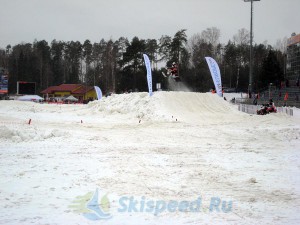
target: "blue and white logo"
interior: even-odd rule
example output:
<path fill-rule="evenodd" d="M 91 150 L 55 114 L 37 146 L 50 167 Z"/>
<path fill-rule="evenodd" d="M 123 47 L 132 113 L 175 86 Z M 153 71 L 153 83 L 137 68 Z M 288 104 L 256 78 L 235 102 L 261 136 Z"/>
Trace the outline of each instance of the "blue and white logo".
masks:
<path fill-rule="evenodd" d="M 110 213 L 110 203 L 108 198 L 107 195 L 102 196 L 99 203 L 98 189 L 96 189 L 94 193 L 90 192 L 82 196 L 77 196 L 72 205 L 70 205 L 70 208 L 72 208 L 74 212 L 81 214 L 86 218 L 90 220 L 104 220 L 109 219 L 113 216 Z"/>
<path fill-rule="evenodd" d="M 143 213 L 147 213 L 157 217 L 165 213 L 176 213 L 180 212 L 189 213 L 211 213 L 215 212 L 222 213 L 228 213 L 232 211 L 233 205 L 233 200 L 224 200 L 218 197 L 212 197 L 209 205 L 203 205 L 201 195 L 197 199 L 191 200 L 159 200 L 149 199 L 144 196 L 141 197 L 127 196 L 116 197 L 117 201 L 111 201 L 115 203 L 114 207 L 112 207 L 106 193 L 105 195 L 100 195 L 97 188 L 94 192 L 89 192 L 84 195 L 78 196 L 75 199 L 69 207 L 72 208 L 73 212 L 84 216 L 86 219 L 94 221 L 101 220 L 107 220 L 113 218 L 112 214 L 116 216 L 118 214 L 129 214 L 136 213 L 140 215 Z"/>

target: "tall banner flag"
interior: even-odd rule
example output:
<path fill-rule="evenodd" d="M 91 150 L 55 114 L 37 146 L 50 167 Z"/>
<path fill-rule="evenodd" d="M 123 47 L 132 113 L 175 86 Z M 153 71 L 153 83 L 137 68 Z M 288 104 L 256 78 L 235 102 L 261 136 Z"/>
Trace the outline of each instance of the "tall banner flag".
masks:
<path fill-rule="evenodd" d="M 97 96 L 97 97 L 99 101 L 102 97 L 102 93 L 101 89 L 97 86 L 94 86 Z"/>
<path fill-rule="evenodd" d="M 149 96 L 152 96 L 153 95 L 152 86 L 152 77 L 151 64 L 149 58 L 146 54 L 143 54 L 144 59 L 146 68 L 147 70 L 147 76 L 148 86 L 149 92 Z"/>
<path fill-rule="evenodd" d="M 217 63 L 213 58 L 209 57 L 205 57 L 206 60 L 210 70 L 211 74 L 216 90 L 217 94 L 221 97 L 222 97 L 222 87 L 221 76 L 219 67 Z"/>
<path fill-rule="evenodd" d="M 7 94 L 8 92 L 8 72 L 2 68 L 0 68 L 0 94 Z"/>

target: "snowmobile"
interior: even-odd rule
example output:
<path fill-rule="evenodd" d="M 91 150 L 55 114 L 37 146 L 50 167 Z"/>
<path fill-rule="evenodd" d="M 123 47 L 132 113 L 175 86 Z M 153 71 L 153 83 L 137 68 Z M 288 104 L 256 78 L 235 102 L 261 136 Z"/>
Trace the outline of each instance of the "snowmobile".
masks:
<path fill-rule="evenodd" d="M 166 73 L 162 72 L 162 75 L 167 78 L 167 77 L 171 77 L 174 81 L 178 82 L 181 81 L 181 80 L 178 74 L 178 67 L 176 63 L 174 61 L 172 64 L 172 67 L 168 67 L 166 70 L 168 71 Z"/>
<path fill-rule="evenodd" d="M 266 104 L 259 110 L 257 110 L 257 115 L 265 115 L 271 113 L 276 113 L 277 111 L 276 107 L 273 105 Z"/>
<path fill-rule="evenodd" d="M 180 77 L 178 75 L 172 74 L 171 75 L 171 71 L 168 69 L 167 68 L 167 73 L 163 72 L 162 71 L 162 75 L 166 78 L 171 77 L 174 81 L 178 82 L 181 81 Z"/>

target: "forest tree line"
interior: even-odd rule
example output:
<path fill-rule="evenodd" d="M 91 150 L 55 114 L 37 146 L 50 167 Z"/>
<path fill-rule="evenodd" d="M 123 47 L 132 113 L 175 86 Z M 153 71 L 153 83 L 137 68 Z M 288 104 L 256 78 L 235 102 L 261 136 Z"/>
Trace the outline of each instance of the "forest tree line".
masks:
<path fill-rule="evenodd" d="M 163 90 L 167 88 L 166 80 L 160 73 L 174 61 L 179 65 L 179 74 L 184 82 L 194 91 L 206 92 L 214 86 L 205 59 L 206 55 L 212 57 L 218 62 L 221 71 L 223 86 L 240 90 L 246 91 L 249 83 L 249 64 L 250 34 L 246 29 L 242 29 L 225 44 L 220 43 L 220 32 L 218 28 L 212 27 L 192 36 L 189 40 L 184 29 L 179 31 L 172 37 L 164 35 L 159 39 L 142 39 L 135 37 L 130 41 L 124 36 L 115 41 L 103 39 L 92 44 L 90 40 L 85 40 L 82 44 L 78 41 L 61 41 L 53 40 L 50 44 L 44 40 L 18 44 L 14 46 L 9 45 L 4 49 L 0 49 L 0 66 L 9 70 L 9 93 L 16 93 L 16 81 L 37 82 L 37 94 L 48 87 L 65 83 L 80 83 L 93 86 L 98 85 L 104 93 L 110 92 L 119 93 L 132 90 L 147 91 L 146 73 L 142 53 L 147 54 L 152 62 L 153 84 L 161 82 Z M 254 56 L 254 82 L 253 86 L 255 90 L 262 89 L 270 83 L 278 83 L 284 79 L 285 49 L 284 40 L 278 42 L 276 48 L 266 44 L 254 44 L 253 48 Z"/>

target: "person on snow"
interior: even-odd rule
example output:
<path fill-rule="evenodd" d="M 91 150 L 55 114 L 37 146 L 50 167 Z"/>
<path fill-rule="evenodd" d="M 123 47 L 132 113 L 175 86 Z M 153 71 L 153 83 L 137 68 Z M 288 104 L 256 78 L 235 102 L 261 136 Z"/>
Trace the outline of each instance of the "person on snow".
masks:
<path fill-rule="evenodd" d="M 269 102 L 268 112 L 270 113 L 271 112 L 277 112 L 277 110 L 274 103 L 272 99 L 270 99 Z"/>

